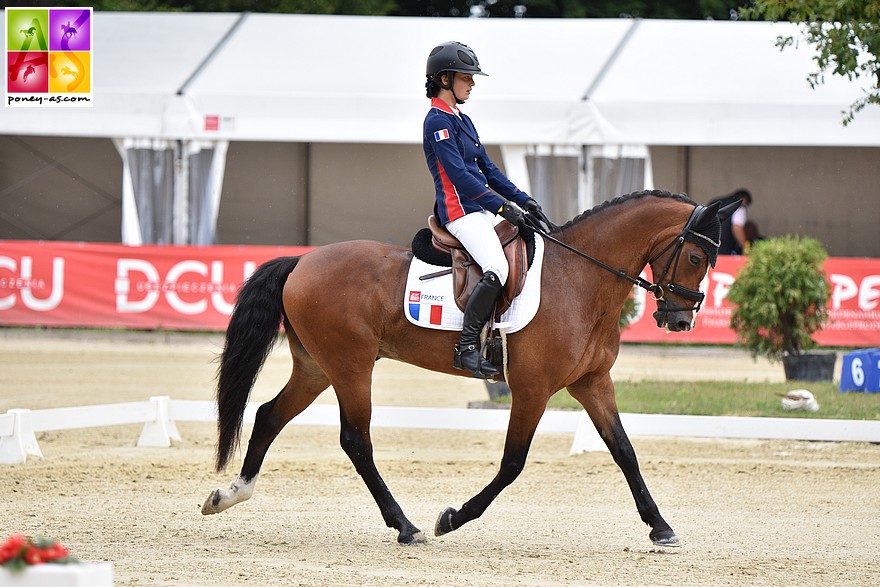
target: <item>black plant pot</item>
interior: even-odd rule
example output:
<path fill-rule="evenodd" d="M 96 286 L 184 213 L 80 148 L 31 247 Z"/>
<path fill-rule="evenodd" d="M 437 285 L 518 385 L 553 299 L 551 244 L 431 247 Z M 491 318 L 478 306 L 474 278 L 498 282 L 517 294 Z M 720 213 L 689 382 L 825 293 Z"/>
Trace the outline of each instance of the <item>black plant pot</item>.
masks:
<path fill-rule="evenodd" d="M 787 380 L 810 381 L 832 381 L 837 357 L 836 352 L 808 352 L 797 355 L 787 355 L 783 357 L 784 372 Z"/>

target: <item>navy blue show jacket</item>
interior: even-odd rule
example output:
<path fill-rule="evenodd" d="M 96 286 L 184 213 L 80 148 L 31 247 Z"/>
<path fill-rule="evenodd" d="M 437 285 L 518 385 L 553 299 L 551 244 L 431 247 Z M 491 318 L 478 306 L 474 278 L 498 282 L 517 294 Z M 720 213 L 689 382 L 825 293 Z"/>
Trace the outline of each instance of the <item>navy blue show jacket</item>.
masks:
<path fill-rule="evenodd" d="M 469 213 L 484 209 L 496 214 L 507 198 L 522 206 L 529 196 L 514 185 L 497 167 L 490 159 L 470 118 L 459 111 L 457 115 L 447 103 L 436 97 L 431 100 L 431 107 L 424 121 L 423 132 L 423 147 L 427 163 L 434 181 L 436 192 L 435 216 L 442 226 Z"/>

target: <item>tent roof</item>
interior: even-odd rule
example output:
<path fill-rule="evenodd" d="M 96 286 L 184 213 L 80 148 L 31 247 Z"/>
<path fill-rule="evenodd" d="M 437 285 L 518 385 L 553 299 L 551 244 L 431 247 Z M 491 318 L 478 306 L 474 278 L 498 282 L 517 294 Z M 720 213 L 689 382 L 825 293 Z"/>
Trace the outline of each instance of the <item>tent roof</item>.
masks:
<path fill-rule="evenodd" d="M 780 52 L 774 45 L 777 34 L 798 34 L 794 25 L 740 22 L 609 19 L 469 19 L 301 15 L 96 12 L 94 17 L 93 108 L 3 108 L 0 112 L 0 133 L 30 135 L 102 136 L 327 142 L 419 143 L 427 101 L 424 95 L 424 62 L 430 48 L 445 40 L 460 40 L 474 47 L 488 76 L 480 78 L 465 111 L 474 116 L 485 142 L 495 144 L 587 144 L 620 143 L 692 145 L 809 145 L 880 146 L 880 107 L 865 108 L 850 127 L 842 128 L 840 112 L 862 94 L 859 84 L 832 75 L 814 91 L 805 80 L 814 67 L 811 47 L 803 45 Z M 219 130 L 205 130 L 205 115 L 220 116 Z"/>
<path fill-rule="evenodd" d="M 775 45 L 777 36 L 798 35 L 797 27 L 788 23 L 720 21 L 637 21 L 637 28 L 589 99 L 604 119 L 600 125 L 605 140 L 652 144 L 731 145 L 739 144 L 764 145 L 880 144 L 880 108 L 869 108 L 857 116 L 855 125 L 843 128 L 841 112 L 861 95 L 860 86 L 839 76 L 827 76 L 824 84 L 811 89 L 806 77 L 817 68 L 813 61 L 814 49 L 804 43 L 781 51 Z"/>
<path fill-rule="evenodd" d="M 421 143 L 420 123 L 428 109 L 424 90 L 426 54 L 440 41 L 462 40 L 475 48 L 488 77 L 478 77 L 473 102 L 464 107 L 478 119 L 484 137 L 494 143 L 569 142 L 572 113 L 582 106 L 580 98 L 631 23 L 622 20 L 536 21 L 476 19 L 251 15 L 185 92 L 198 111 L 231 116 L 235 134 L 251 137 L 307 141 Z"/>

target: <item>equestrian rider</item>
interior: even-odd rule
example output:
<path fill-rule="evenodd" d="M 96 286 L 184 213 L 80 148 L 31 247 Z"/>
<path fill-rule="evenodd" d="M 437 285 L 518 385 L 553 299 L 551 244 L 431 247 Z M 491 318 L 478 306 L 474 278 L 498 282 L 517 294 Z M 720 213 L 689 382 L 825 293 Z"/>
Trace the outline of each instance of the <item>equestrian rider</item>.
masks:
<path fill-rule="evenodd" d="M 489 379 L 500 372 L 483 358 L 480 348 L 480 334 L 491 316 L 496 301 L 508 276 L 508 265 L 500 242 L 494 229 L 498 214 L 517 226 L 523 222 L 523 211 L 534 212 L 541 210 L 539 204 L 527 194 L 516 187 L 491 161 L 470 118 L 457 108 L 469 98 L 475 75 L 484 75 L 473 50 L 459 42 L 446 42 L 435 47 L 428 57 L 426 71 L 426 92 L 431 101 L 431 107 L 424 121 L 423 148 L 436 190 L 435 216 L 438 222 L 459 240 L 484 273 L 464 308 L 464 321 L 459 343 L 455 347 L 454 368 L 472 371 L 474 377 Z"/>

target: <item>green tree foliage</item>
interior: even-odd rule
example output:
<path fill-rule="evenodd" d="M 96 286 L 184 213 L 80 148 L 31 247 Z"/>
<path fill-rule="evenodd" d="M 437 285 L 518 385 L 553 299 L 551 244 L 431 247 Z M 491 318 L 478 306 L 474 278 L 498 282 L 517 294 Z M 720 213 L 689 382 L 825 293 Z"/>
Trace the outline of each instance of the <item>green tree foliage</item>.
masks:
<path fill-rule="evenodd" d="M 246 12 L 271 13 L 368 15 L 390 15 L 398 4 L 397 0 L 69 0 L 61 3 L 65 6 L 90 6 L 99 11 L 169 11 L 192 12 Z M 44 1 L 40 5 L 48 5 Z"/>
<path fill-rule="evenodd" d="M 880 105 L 880 23 L 880 0 L 754 0 L 752 6 L 741 9 L 741 15 L 746 18 L 774 21 L 788 21 L 799 24 L 803 41 L 815 46 L 816 54 L 813 58 L 819 70 L 808 75 L 808 81 L 813 88 L 823 83 L 827 72 L 850 79 L 865 78 L 869 86 L 863 89 L 864 95 L 852 103 L 849 110 L 842 112 L 844 125 L 851 123 L 855 115 L 869 104 Z M 781 50 L 797 42 L 792 36 L 780 36 L 776 41 Z"/>
<path fill-rule="evenodd" d="M 753 356 L 761 355 L 771 360 L 780 360 L 785 353 L 797 355 L 816 346 L 811 336 L 823 327 L 828 317 L 827 302 L 830 289 L 822 266 L 827 254 L 820 242 L 809 237 L 783 236 L 756 242 L 750 250 L 749 256 L 728 293 L 727 299 L 736 306 L 731 315 L 731 324 L 741 344 L 750 350 Z"/>
<path fill-rule="evenodd" d="M 663 2 L 656 0 L 72 0 L 57 4 L 67 6 L 92 6 L 98 11 L 165 11 L 236 12 L 367 15 L 465 17 L 474 13 L 485 17 L 568 18 L 613 18 L 628 17 L 694 19 L 710 18 L 728 20 L 740 4 L 742 0 L 667 0 Z M 45 6 L 53 3 L 35 0 L 35 5 Z M 15 5 L 23 6 L 29 3 L 23 0 Z"/>
<path fill-rule="evenodd" d="M 527 6 L 526 16 L 531 17 L 566 18 L 609 18 L 634 17 L 668 19 L 703 19 L 710 18 L 728 20 L 731 16 L 731 10 L 735 11 L 739 4 L 736 0 L 669 0 L 662 2 L 655 0 L 526 0 L 521 3 Z"/>
<path fill-rule="evenodd" d="M 619 317 L 619 328 L 622 330 L 629 326 L 631 322 L 635 319 L 638 313 L 638 306 L 635 295 L 636 291 L 636 286 L 633 286 L 628 297 L 625 301 Z"/>

